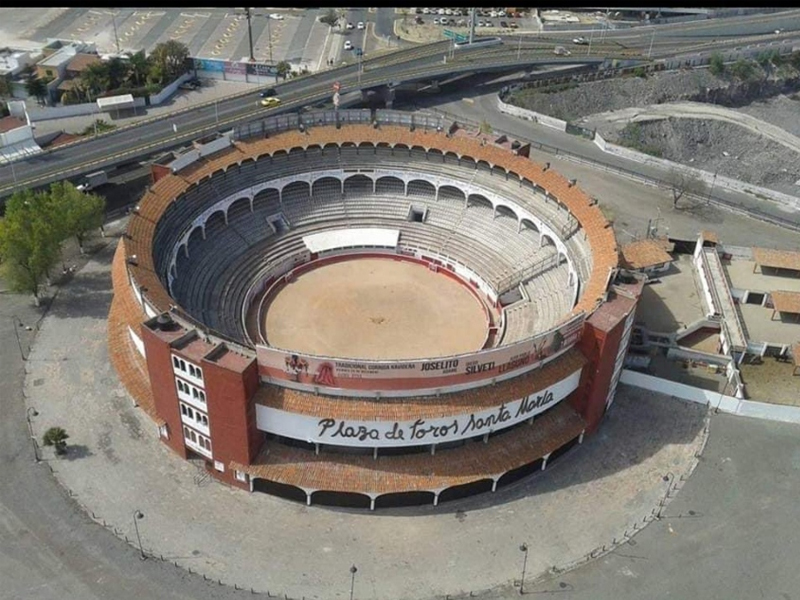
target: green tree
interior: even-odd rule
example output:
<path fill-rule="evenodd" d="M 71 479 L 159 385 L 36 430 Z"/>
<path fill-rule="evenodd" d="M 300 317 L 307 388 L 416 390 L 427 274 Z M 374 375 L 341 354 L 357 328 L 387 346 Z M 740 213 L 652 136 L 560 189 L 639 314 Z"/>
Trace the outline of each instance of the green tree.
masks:
<path fill-rule="evenodd" d="M 66 454 L 67 443 L 66 441 L 70 437 L 62 427 L 50 427 L 44 434 L 42 440 L 44 446 L 53 446 L 57 455 L 62 455 Z"/>
<path fill-rule="evenodd" d="M 338 21 L 338 16 L 336 12 L 333 8 L 329 8 L 325 14 L 319 18 L 320 22 L 327 25 L 332 28 L 335 26 Z"/>
<path fill-rule="evenodd" d="M 722 56 L 719 52 L 713 52 L 710 58 L 710 71 L 713 75 L 718 76 L 723 75 L 725 71 L 725 67 L 724 60 Z"/>
<path fill-rule="evenodd" d="M 86 97 L 90 101 L 94 101 L 103 92 L 111 88 L 111 80 L 108 63 L 104 62 L 97 62 L 87 66 L 80 76 L 80 86 Z"/>
<path fill-rule="evenodd" d="M 12 93 L 12 84 L 10 75 L 6 74 L 0 76 L 0 97 L 11 97 Z"/>
<path fill-rule="evenodd" d="M 5 217 L 0 220 L 0 257 L 4 273 L 14 291 L 31 293 L 37 306 L 41 303 L 39 293 L 42 282 L 48 278 L 49 271 L 58 259 L 61 237 L 60 227 L 56 226 L 50 210 L 50 202 L 47 194 L 35 193 L 30 190 L 23 190 L 12 195 L 7 202 Z"/>
<path fill-rule="evenodd" d="M 41 105 L 47 94 L 47 86 L 45 81 L 38 77 L 35 71 L 31 69 L 27 76 L 25 85 L 27 93 L 31 96 L 36 98 Z"/>
<path fill-rule="evenodd" d="M 187 71 L 187 63 L 189 55 L 189 48 L 183 43 L 176 40 L 167 40 L 169 41 L 158 44 L 153 50 L 150 57 L 151 61 L 151 79 L 159 83 L 167 83 L 172 81 L 182 74 Z"/>
<path fill-rule="evenodd" d="M 753 77 L 756 72 L 755 63 L 749 60 L 743 59 L 739 59 L 730 67 L 730 71 L 733 76 L 741 80 L 747 80 Z"/>
<path fill-rule="evenodd" d="M 128 80 L 129 76 L 130 66 L 128 62 L 119 57 L 115 56 L 110 59 L 105 63 L 107 69 L 109 81 L 109 87 L 106 89 L 114 90 L 119 88 Z"/>
<path fill-rule="evenodd" d="M 62 181 L 51 184 L 49 194 L 52 213 L 58 222 L 59 236 L 61 241 L 74 235 L 78 243 L 81 254 L 83 254 L 83 243 L 87 237 L 87 233 L 102 226 L 105 209 L 105 199 L 97 194 L 79 192 L 69 181 Z"/>
<path fill-rule="evenodd" d="M 137 86 L 141 86 L 145 83 L 150 67 L 150 60 L 145 56 L 145 52 L 143 50 L 129 56 L 130 57 L 128 63 L 128 76 Z"/>
<path fill-rule="evenodd" d="M 291 64 L 287 61 L 280 61 L 276 66 L 277 75 L 285 79 L 286 79 L 289 73 L 291 73 Z"/>

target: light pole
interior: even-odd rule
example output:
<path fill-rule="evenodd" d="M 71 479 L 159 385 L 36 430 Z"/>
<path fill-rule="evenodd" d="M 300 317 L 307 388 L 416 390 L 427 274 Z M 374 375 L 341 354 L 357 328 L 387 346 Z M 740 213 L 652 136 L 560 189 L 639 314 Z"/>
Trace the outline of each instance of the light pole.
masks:
<path fill-rule="evenodd" d="M 520 59 L 521 51 L 522 38 L 522 34 L 520 32 L 519 36 L 517 54 L 517 60 L 519 60 Z"/>
<path fill-rule="evenodd" d="M 14 327 L 14 331 L 19 350 L 22 360 L 26 362 L 27 358 L 24 354 L 19 334 L 17 327 L 17 323 L 19 320 L 19 324 L 24 326 L 21 321 L 18 317 L 15 316 L 11 318 Z"/>
<path fill-rule="evenodd" d="M 39 464 L 40 460 L 38 454 L 38 449 L 35 437 L 33 431 L 31 418 L 39 415 L 38 411 L 32 407 L 28 407 L 26 414 L 26 419 L 29 431 L 30 438 L 32 442 L 34 450 L 35 463 Z"/>
<path fill-rule="evenodd" d="M 651 40 L 648 52 L 648 59 L 652 58 L 651 57 L 654 40 L 654 38 L 656 31 L 655 27 L 653 27 L 652 31 Z"/>
<path fill-rule="evenodd" d="M 524 594 L 524 583 L 526 571 L 528 554 L 528 547 L 527 543 L 522 543 L 519 548 L 524 554 L 523 564 L 519 591 L 520 595 Z"/>
<path fill-rule="evenodd" d="M 15 185 L 17 184 L 17 178 L 14 166 L 14 161 L 13 159 L 9 161 L 9 163 L 11 167 L 13 180 Z"/>
<path fill-rule="evenodd" d="M 218 101 L 216 98 L 214 102 L 215 112 L 215 120 L 216 124 L 219 124 L 218 105 Z"/>
<path fill-rule="evenodd" d="M 135 528 L 136 533 L 140 551 L 140 560 L 145 560 L 146 556 L 144 552 L 139 531 L 138 524 L 138 520 L 144 518 L 144 514 L 138 509 L 133 512 L 133 521 Z"/>
<path fill-rule="evenodd" d="M 120 53 L 120 47 L 117 32 L 116 21 L 116 17 L 117 13 L 115 11 L 112 15 L 113 29 L 114 31 L 115 43 L 118 56 Z"/>
<path fill-rule="evenodd" d="M 249 50 L 249 60 L 254 63 L 255 59 L 253 53 L 253 42 L 252 38 L 251 17 L 250 8 L 244 8 L 247 21 L 248 30 Z"/>
<path fill-rule="evenodd" d="M 713 175 L 712 184 L 711 184 L 707 198 L 706 204 L 709 204 L 711 199 L 716 179 L 718 172 L 718 168 L 717 166 Z"/>
<path fill-rule="evenodd" d="M 352 565 L 350 569 L 351 576 L 350 595 L 350 600 L 353 600 L 355 575 L 358 569 L 355 565 Z"/>
<path fill-rule="evenodd" d="M 590 32 L 590 36 L 587 53 L 587 56 L 591 54 L 591 48 L 593 40 L 594 27 Z"/>

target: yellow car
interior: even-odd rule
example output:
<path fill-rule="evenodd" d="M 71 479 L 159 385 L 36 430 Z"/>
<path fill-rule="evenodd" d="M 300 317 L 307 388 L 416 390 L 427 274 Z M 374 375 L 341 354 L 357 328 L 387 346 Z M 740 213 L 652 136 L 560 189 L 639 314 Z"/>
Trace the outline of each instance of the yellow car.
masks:
<path fill-rule="evenodd" d="M 261 100 L 260 103 L 262 107 L 273 107 L 278 106 L 281 102 L 280 98 L 274 97 L 269 97 Z"/>

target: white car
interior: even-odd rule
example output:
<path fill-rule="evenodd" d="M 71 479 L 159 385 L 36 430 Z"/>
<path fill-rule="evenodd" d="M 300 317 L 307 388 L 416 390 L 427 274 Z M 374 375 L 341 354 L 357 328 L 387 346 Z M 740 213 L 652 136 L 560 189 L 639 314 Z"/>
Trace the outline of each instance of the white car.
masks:
<path fill-rule="evenodd" d="M 344 50 L 351 50 L 353 49 L 353 45 L 351 41 L 350 40 L 346 40 L 344 44 Z"/>
<path fill-rule="evenodd" d="M 269 18 L 273 20 L 284 20 L 284 16 L 280 14 L 276 13 L 273 13 L 269 15 Z"/>
<path fill-rule="evenodd" d="M 362 30 L 365 29 L 365 25 L 364 22 L 358 22 L 357 27 L 358 30 Z"/>
<path fill-rule="evenodd" d="M 441 8 L 436 12 L 440 15 L 444 15 L 446 11 L 445 10 L 444 8 Z"/>
<path fill-rule="evenodd" d="M 349 30 L 350 30 L 354 29 L 354 25 L 350 22 L 349 21 L 346 25 L 346 29 Z"/>
<path fill-rule="evenodd" d="M 426 7 L 422 9 L 422 14 L 429 15 L 427 14 L 431 14 L 431 13 L 430 9 Z"/>
<path fill-rule="evenodd" d="M 440 19 L 437 17 L 433 19 L 433 24 L 435 25 L 439 25 L 440 23 Z"/>

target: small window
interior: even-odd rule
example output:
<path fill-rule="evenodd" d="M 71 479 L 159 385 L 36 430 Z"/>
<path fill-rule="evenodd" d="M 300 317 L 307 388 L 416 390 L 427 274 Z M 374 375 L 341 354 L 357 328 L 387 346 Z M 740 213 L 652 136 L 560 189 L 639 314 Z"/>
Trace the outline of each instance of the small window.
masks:
<path fill-rule="evenodd" d="M 224 472 L 225 470 L 224 465 L 221 461 L 217 461 L 215 460 L 214 462 L 214 466 L 216 470 L 220 472 Z"/>
<path fill-rule="evenodd" d="M 200 368 L 196 369 L 196 377 L 201 380 L 203 379 L 202 372 Z"/>
<path fill-rule="evenodd" d="M 193 398 L 197 399 L 198 397 L 198 391 L 196 388 L 192 387 L 192 394 Z"/>
<path fill-rule="evenodd" d="M 180 363 L 180 370 L 184 371 L 185 373 L 186 369 L 186 363 L 181 358 Z"/>
<path fill-rule="evenodd" d="M 236 470 L 235 473 L 235 478 L 237 481 L 246 482 L 247 480 L 247 474 L 244 472 Z"/>
<path fill-rule="evenodd" d="M 173 365 L 174 367 L 178 369 L 180 368 L 180 364 L 178 358 L 174 356 L 172 357 Z"/>
<path fill-rule="evenodd" d="M 206 402 L 206 400 L 204 392 L 200 391 L 198 392 L 200 401 L 204 403 Z"/>

